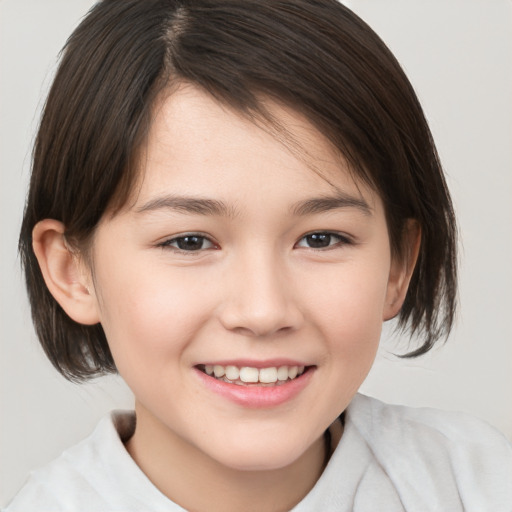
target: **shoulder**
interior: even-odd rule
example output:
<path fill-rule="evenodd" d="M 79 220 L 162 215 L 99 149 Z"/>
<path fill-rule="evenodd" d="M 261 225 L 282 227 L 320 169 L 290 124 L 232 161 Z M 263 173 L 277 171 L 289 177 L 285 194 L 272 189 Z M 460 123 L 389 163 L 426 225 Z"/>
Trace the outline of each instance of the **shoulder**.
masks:
<path fill-rule="evenodd" d="M 463 504 L 468 503 L 468 510 L 512 510 L 512 446 L 503 435 L 486 423 L 467 414 L 443 411 L 427 408 L 416 408 L 387 404 L 358 393 L 347 410 L 347 421 L 353 425 L 370 448 L 378 462 L 398 485 L 421 484 L 423 491 L 442 494 L 450 489 L 458 494 Z M 495 508 L 489 508 L 490 503 L 495 504 Z"/>
<path fill-rule="evenodd" d="M 353 421 L 362 427 L 366 425 L 365 430 L 369 433 L 373 430 L 369 427 L 371 422 L 378 422 L 379 427 L 378 432 L 373 432 L 374 435 L 394 435 L 398 432 L 414 439 L 418 437 L 419 431 L 430 434 L 436 440 L 444 440 L 451 443 L 490 446 L 494 445 L 510 447 L 510 445 L 503 435 L 484 421 L 465 413 L 440 410 L 426 407 L 412 407 L 388 404 L 374 398 L 357 393 L 348 409 L 347 413 Z M 422 442 L 427 440 L 422 438 Z"/>
<path fill-rule="evenodd" d="M 135 427 L 135 415 L 131 412 L 115 411 L 101 421 L 91 435 L 78 444 L 62 453 L 57 459 L 40 469 L 33 471 L 25 485 L 6 508 L 4 512 L 24 512 L 35 509 L 39 512 L 82 512 L 96 510 L 121 511 L 125 512 L 143 510 L 148 502 L 155 503 L 155 510 L 169 510 L 167 501 L 149 481 L 136 465 L 124 447 L 123 442 L 131 436 Z"/>

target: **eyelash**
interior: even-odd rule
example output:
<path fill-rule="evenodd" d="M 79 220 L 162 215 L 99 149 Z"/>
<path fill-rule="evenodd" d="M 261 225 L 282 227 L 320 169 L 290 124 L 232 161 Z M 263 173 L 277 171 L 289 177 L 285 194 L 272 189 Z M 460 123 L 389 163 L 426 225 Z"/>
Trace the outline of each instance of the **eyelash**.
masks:
<path fill-rule="evenodd" d="M 158 247 L 164 248 L 169 248 L 179 253 L 188 255 L 197 254 L 205 250 L 215 249 L 219 246 L 207 236 L 201 233 L 188 233 L 164 241 L 158 244 Z M 294 247 L 303 247 L 309 249 L 321 251 L 328 250 L 346 245 L 350 245 L 353 243 L 351 239 L 344 235 L 335 232 L 325 231 L 315 231 L 306 234 L 300 238 Z M 193 249 L 185 249 L 179 245 L 188 239 L 196 239 L 196 243 L 201 245 Z M 309 244 L 315 241 L 326 241 L 327 245 L 323 247 L 312 247 L 300 244 L 309 238 Z M 204 247 L 205 242 L 210 246 Z M 330 243 L 335 239 L 335 243 Z M 191 240 L 192 244 L 195 241 Z"/>
<path fill-rule="evenodd" d="M 179 253 L 188 255 L 195 254 L 205 250 L 213 249 L 218 247 L 209 237 L 201 233 L 188 233 L 164 241 L 158 244 L 158 247 L 165 248 L 163 249 L 169 248 Z M 197 239 L 201 242 L 201 247 L 191 250 L 184 249 L 179 247 L 180 241 L 184 241 L 188 239 Z M 210 246 L 205 248 L 203 246 L 206 241 Z"/>
<path fill-rule="evenodd" d="M 297 243 L 296 246 L 316 250 L 328 250 L 343 246 L 353 244 L 352 240 L 348 237 L 339 233 L 327 231 L 316 231 L 305 234 Z M 324 247 L 311 247 L 299 245 L 302 241 L 313 237 L 318 237 L 317 240 L 319 240 L 323 237 L 327 237 L 328 245 Z M 335 243 L 331 243 L 333 238 L 337 240 Z"/>

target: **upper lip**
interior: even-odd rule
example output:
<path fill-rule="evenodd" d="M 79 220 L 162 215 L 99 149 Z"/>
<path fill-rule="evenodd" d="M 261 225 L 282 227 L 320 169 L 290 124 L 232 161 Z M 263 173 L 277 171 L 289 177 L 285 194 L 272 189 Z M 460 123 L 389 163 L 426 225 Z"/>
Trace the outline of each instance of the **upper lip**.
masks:
<path fill-rule="evenodd" d="M 194 366 L 207 365 L 234 366 L 239 368 L 246 367 L 250 367 L 259 369 L 264 368 L 288 366 L 312 366 L 304 362 L 287 358 L 274 358 L 276 359 L 256 360 L 247 359 L 213 360 L 205 361 Z"/>

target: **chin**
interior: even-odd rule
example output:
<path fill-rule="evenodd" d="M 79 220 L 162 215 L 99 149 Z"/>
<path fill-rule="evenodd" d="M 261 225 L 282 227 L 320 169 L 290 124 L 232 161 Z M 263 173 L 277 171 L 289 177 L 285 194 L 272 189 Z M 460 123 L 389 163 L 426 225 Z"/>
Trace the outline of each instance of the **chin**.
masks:
<path fill-rule="evenodd" d="M 293 464 L 301 455 L 291 456 L 283 454 L 276 455 L 275 453 L 272 454 L 268 453 L 263 456 L 260 454 L 255 454 L 254 457 L 249 457 L 244 459 L 240 457 L 236 459 L 232 457 L 219 461 L 225 466 L 233 470 L 243 472 L 269 471 L 273 471 L 281 469 Z"/>
<path fill-rule="evenodd" d="M 238 446 L 234 444 L 222 451 L 222 453 L 212 454 L 210 455 L 224 466 L 237 471 L 272 471 L 281 469 L 291 465 L 303 456 L 309 448 L 298 441 L 295 445 L 289 437 L 286 441 L 280 439 L 270 443 L 255 442 L 247 439 L 243 440 Z"/>

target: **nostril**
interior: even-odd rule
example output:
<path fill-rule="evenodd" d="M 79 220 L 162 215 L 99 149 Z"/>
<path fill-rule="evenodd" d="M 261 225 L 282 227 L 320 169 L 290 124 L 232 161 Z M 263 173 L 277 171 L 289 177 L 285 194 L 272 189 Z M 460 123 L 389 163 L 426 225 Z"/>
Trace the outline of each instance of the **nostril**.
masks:
<path fill-rule="evenodd" d="M 233 269 L 233 273 L 226 279 L 224 299 L 218 310 L 220 320 L 225 328 L 240 335 L 262 337 L 279 333 L 285 333 L 297 329 L 303 323 L 303 316 L 296 303 L 296 295 L 290 292 L 275 260 L 275 255 L 262 255 L 256 256 L 252 253 L 251 260 L 245 262 L 243 274 Z"/>
<path fill-rule="evenodd" d="M 292 312 L 288 310 L 269 312 L 265 314 L 261 312 L 253 311 L 246 312 L 238 310 L 239 311 L 227 311 L 222 315 L 221 322 L 225 328 L 241 336 L 254 337 L 264 337 L 287 334 L 296 330 L 302 325 L 302 315 L 298 312 Z"/>

